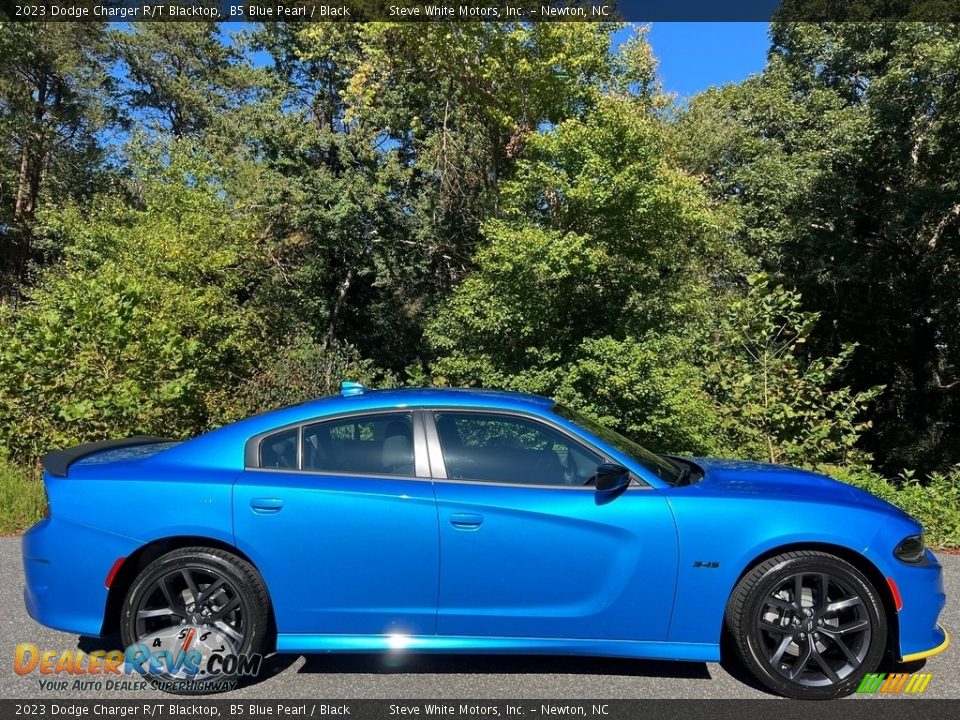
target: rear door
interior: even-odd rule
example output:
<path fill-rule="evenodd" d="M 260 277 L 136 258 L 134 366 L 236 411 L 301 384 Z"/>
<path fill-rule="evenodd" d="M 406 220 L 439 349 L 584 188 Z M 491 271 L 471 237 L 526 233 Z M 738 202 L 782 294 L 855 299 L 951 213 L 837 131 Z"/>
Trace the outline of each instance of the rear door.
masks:
<path fill-rule="evenodd" d="M 676 531 L 670 509 L 659 490 L 643 486 L 632 487 L 611 499 L 584 485 L 604 458 L 596 449 L 539 418 L 492 412 L 437 410 L 426 418 L 440 525 L 441 564 L 438 622 L 439 635 L 587 639 L 666 640 L 672 609 L 678 560 Z"/>
<path fill-rule="evenodd" d="M 356 415 L 280 429 L 257 439 L 260 448 L 234 488 L 234 519 L 237 542 L 261 570 L 271 591 L 279 633 L 430 635 L 435 632 L 439 553 L 436 507 L 420 425 L 408 411 Z"/>

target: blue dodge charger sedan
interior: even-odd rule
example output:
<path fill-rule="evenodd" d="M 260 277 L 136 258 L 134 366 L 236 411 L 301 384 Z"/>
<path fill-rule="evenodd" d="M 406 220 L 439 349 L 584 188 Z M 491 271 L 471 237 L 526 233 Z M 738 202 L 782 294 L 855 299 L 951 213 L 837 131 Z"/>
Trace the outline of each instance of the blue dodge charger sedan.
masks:
<path fill-rule="evenodd" d="M 344 382 L 341 394 L 262 414 L 180 443 L 145 437 L 89 444 L 48 454 L 44 460 L 50 514 L 24 536 L 25 602 L 30 615 L 45 626 L 92 637 L 119 632 L 125 647 L 238 654 L 340 652 L 543 653 L 717 662 L 723 638 L 761 683 L 785 697 L 824 699 L 848 694 L 882 662 L 917 661 L 946 649 L 949 635 L 936 622 L 945 602 L 940 565 L 924 544 L 921 525 L 898 509 L 860 490 L 808 471 L 742 461 L 661 456 L 545 397 L 496 391 L 421 389 L 368 391 Z M 208 679 L 229 677 L 235 663 L 219 674 L 162 663 L 152 669 L 158 678 L 193 678 L 190 692 L 203 692 Z"/>

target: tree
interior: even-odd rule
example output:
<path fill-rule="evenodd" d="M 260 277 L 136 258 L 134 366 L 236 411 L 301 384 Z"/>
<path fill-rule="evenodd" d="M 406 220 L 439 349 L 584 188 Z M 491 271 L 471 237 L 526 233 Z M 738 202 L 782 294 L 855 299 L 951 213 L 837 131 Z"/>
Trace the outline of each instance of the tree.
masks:
<path fill-rule="evenodd" d="M 198 136 L 223 120 L 223 115 L 238 106 L 249 89 L 251 80 L 237 44 L 221 41 L 219 24 L 210 22 L 180 23 L 131 23 L 128 28 L 111 30 L 110 39 L 113 57 L 121 63 L 123 79 L 118 88 L 120 103 L 127 123 L 135 122 L 143 127 L 175 137 Z"/>
<path fill-rule="evenodd" d="M 266 357 L 262 366 L 238 387 L 225 415 L 226 420 L 241 419 L 255 414 L 321 397 L 340 393 L 340 383 L 346 379 L 362 383 L 368 388 L 396 386 L 396 379 L 376 368 L 370 360 L 362 358 L 353 347 L 337 343 L 323 344 L 301 337 Z"/>
<path fill-rule="evenodd" d="M 39 254 L 32 235 L 37 213 L 51 197 L 59 201 L 87 196 L 99 187 L 98 177 L 101 173 L 102 152 L 98 133 L 112 119 L 105 100 L 111 81 L 104 68 L 103 23 L 5 23 L 0 34 L 0 222 L 3 251 L 0 257 L 0 297 L 16 296 L 19 284 L 25 280 Z"/>
<path fill-rule="evenodd" d="M 609 33 L 615 26 L 602 23 L 440 23 L 373 23 L 363 26 L 359 37 L 361 58 L 348 84 L 349 118 L 377 129 L 395 145 L 394 154 L 407 175 L 406 201 L 417 216 L 416 241 L 429 248 L 442 283 L 460 279 L 477 244 L 479 223 L 493 211 L 499 182 L 511 176 L 514 161 L 527 138 L 541 127 L 582 115 L 596 101 L 601 85 L 612 76 Z M 316 35 L 326 30 L 313 28 L 307 32 Z"/>
<path fill-rule="evenodd" d="M 458 285 L 426 330 L 438 357 L 432 369 L 439 382 L 509 388 L 556 395 L 625 430 L 638 432 L 653 446 L 700 451 L 717 448 L 710 439 L 712 407 L 693 359 L 698 323 L 707 318 L 711 291 L 707 265 L 720 251 L 715 242 L 722 219 L 712 213 L 695 181 L 665 162 L 665 134 L 651 104 L 640 98 L 609 95 L 583 118 L 563 121 L 552 130 L 529 136 L 513 179 L 501 184 L 499 218 L 488 220 L 481 229 L 486 243 L 475 256 L 476 269 Z"/>
<path fill-rule="evenodd" d="M 844 369 L 844 381 L 860 392 L 883 383 L 888 389 L 871 410 L 872 425 L 863 442 L 886 471 L 946 469 L 960 460 L 960 426 L 957 422 L 960 357 L 960 285 L 958 281 L 960 106 L 960 31 L 951 24 L 774 24 L 772 52 L 764 73 L 739 85 L 709 92 L 696 99 L 678 123 L 679 159 L 690 170 L 701 175 L 710 191 L 738 212 L 740 228 L 735 241 L 779 281 L 801 292 L 806 308 L 822 316 L 810 341 L 813 354 L 834 355 L 846 344 L 857 343 L 862 348 Z"/>
<path fill-rule="evenodd" d="M 719 334 L 707 350 L 711 360 L 708 366 L 709 386 L 723 420 L 721 428 L 741 454 L 770 462 L 808 466 L 823 463 L 847 464 L 864 459 L 856 444 L 870 423 L 861 416 L 883 389 L 880 385 L 857 393 L 839 383 L 842 372 L 853 356 L 856 345 L 845 345 L 835 357 L 805 357 L 802 351 L 819 319 L 819 314 L 802 310 L 801 297 L 779 285 L 773 286 L 766 275 L 756 274 L 749 277 L 749 292 L 731 305 L 722 321 Z"/>
<path fill-rule="evenodd" d="M 223 198 L 213 167 L 183 147 L 168 148 L 169 165 L 145 154 L 137 158 L 142 191 L 138 208 L 110 196 L 97 197 L 92 210 L 68 207 L 49 219 L 70 242 L 64 263 L 47 270 L 15 315 L 11 308 L 0 308 L 0 441 L 15 461 L 26 464 L 47 450 L 86 441 L 143 432 L 175 437 L 195 433 L 216 423 L 231 400 L 231 388 L 247 377 L 270 346 L 263 320 L 251 298 L 259 280 L 255 227 Z"/>
<path fill-rule="evenodd" d="M 544 123 L 559 121 L 588 107 L 602 78 L 610 75 L 609 37 L 596 27 L 536 28 L 490 24 L 415 26 L 363 24 L 268 25 L 251 37 L 251 46 L 269 53 L 273 59 L 257 103 L 241 110 L 246 136 L 239 143 L 249 163 L 245 188 L 235 194 L 252 199 L 264 216 L 272 255 L 286 280 L 275 288 L 290 310 L 290 336 L 308 335 L 321 345 L 352 344 L 362 356 L 395 373 L 421 372 L 429 356 L 422 330 L 432 308 L 466 270 L 477 244 L 479 223 L 494 211 L 496 184 L 510 175 L 524 136 Z M 449 72 L 449 81 L 437 86 L 434 60 Z M 489 63 L 512 68 L 511 73 L 492 73 Z M 431 37 L 424 47 L 423 32 Z M 426 46 L 431 58 L 421 57 Z"/>
<path fill-rule="evenodd" d="M 619 429 L 657 452 L 706 456 L 736 456 L 740 451 L 730 436 L 724 433 L 722 413 L 708 390 L 707 376 L 700 365 L 690 338 L 651 331 L 640 337 L 586 339 L 580 346 L 577 359 L 559 375 L 552 397 L 593 417 L 602 424 Z"/>

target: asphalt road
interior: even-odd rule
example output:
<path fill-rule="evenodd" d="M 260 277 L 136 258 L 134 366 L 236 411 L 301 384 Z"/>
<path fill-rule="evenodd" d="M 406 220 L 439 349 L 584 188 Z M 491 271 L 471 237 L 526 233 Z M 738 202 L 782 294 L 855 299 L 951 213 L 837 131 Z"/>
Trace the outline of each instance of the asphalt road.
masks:
<path fill-rule="evenodd" d="M 312 656 L 279 655 L 268 658 L 258 681 L 217 698 L 464 699 L 524 699 L 549 698 L 582 699 L 672 698 L 771 698 L 734 665 L 707 663 L 682 663 L 611 659 L 437 655 L 324 655 Z M 84 638 L 43 628 L 28 617 L 22 602 L 23 579 L 18 538 L 0 538 L 0 605 L 5 611 L 0 628 L 0 698 L 44 698 L 55 699 L 167 696 L 152 689 L 135 693 L 95 692 L 41 692 L 36 673 L 18 677 L 12 670 L 15 645 L 25 642 L 35 643 L 41 650 L 120 649 L 119 638 L 98 639 Z M 907 668 L 933 673 L 923 698 L 960 698 L 960 647 L 953 645 L 945 653 Z M 960 638 L 960 555 L 941 556 L 949 601 L 940 622 Z"/>

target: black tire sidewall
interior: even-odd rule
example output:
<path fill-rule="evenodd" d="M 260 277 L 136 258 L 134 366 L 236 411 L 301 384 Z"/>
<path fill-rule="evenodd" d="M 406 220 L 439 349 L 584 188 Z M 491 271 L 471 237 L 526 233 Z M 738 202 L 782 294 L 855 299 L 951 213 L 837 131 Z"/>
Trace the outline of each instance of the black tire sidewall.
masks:
<path fill-rule="evenodd" d="M 744 659 L 758 679 L 779 694 L 798 699 L 831 699 L 852 693 L 866 673 L 876 669 L 885 653 L 887 632 L 885 611 L 878 592 L 861 572 L 845 561 L 828 555 L 815 557 L 793 558 L 784 560 L 766 572 L 750 590 L 743 611 L 745 615 L 741 622 L 741 631 L 745 634 L 740 640 L 740 647 L 746 650 Z M 860 667 L 838 684 L 822 687 L 806 687 L 788 680 L 774 670 L 759 649 L 761 645 L 756 620 L 767 595 L 787 577 L 800 573 L 822 573 L 835 577 L 850 585 L 863 600 L 871 623 L 870 647 Z"/>
<path fill-rule="evenodd" d="M 151 563 L 140 572 L 125 596 L 121 612 L 120 625 L 121 638 L 124 648 L 138 642 L 136 635 L 136 613 L 144 595 L 159 578 L 173 571 L 188 569 L 195 569 L 215 573 L 223 577 L 235 587 L 239 595 L 245 625 L 244 642 L 235 650 L 239 654 L 262 652 L 268 627 L 267 611 L 262 602 L 258 602 L 257 591 L 263 589 L 262 582 L 248 563 L 223 551 L 189 548 L 168 553 Z M 215 677 L 218 683 L 228 683 L 240 679 L 237 675 L 222 674 Z M 194 690 L 173 690 L 174 694 L 202 694 L 216 691 L 199 688 Z M 149 681 L 155 683 L 169 680 L 164 677 L 151 678 L 144 676 Z"/>

